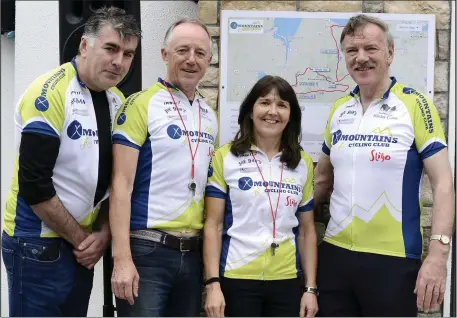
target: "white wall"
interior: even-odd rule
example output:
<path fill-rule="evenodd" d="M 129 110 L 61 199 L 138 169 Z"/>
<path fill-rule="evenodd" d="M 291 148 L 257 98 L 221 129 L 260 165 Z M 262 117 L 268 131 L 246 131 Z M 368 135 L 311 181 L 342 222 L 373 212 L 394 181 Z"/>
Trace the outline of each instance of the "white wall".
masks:
<path fill-rule="evenodd" d="M 59 28 L 58 1 L 16 1 L 16 39 L 11 39 L 1 36 L 1 110 L 1 132 L 2 136 L 1 151 L 1 209 L 2 217 L 6 196 L 11 182 L 14 153 L 13 113 L 15 104 L 20 96 L 30 83 L 38 76 L 59 65 Z M 172 22 L 183 16 L 192 17 L 198 17 L 197 6 L 193 1 L 186 0 L 184 1 L 141 1 L 141 17 L 143 34 L 142 45 L 142 88 L 152 85 L 159 76 L 165 76 L 165 66 L 161 59 L 160 50 L 165 31 Z M 95 269 L 94 287 L 92 293 L 89 309 L 88 316 L 102 316 L 103 294 L 102 263 L 100 262 Z M 8 316 L 8 296 L 6 275 L 2 261 L 1 264 L 1 317 Z"/>
<path fill-rule="evenodd" d="M 15 43 L 14 39 L 7 39 L 5 34 L 1 38 L 1 95 L 1 133 L 2 137 L 1 150 L 1 204 L 2 216 L 6 197 L 12 176 L 13 157 L 12 153 L 14 149 L 13 129 L 14 129 L 12 122 L 14 103 L 14 58 L 15 60 L 14 47 Z M 1 265 L 1 316 L 5 316 L 8 312 L 8 304 L 6 295 L 8 291 L 6 274 L 2 260 Z M 3 227 L 3 216 L 2 218 L 2 229 Z"/>

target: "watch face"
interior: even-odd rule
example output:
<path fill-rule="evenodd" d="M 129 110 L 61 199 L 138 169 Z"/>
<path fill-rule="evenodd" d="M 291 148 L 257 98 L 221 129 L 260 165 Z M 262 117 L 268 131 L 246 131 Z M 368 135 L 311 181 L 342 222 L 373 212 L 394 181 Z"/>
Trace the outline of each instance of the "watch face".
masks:
<path fill-rule="evenodd" d="M 443 236 L 442 235 L 441 240 L 444 244 L 449 244 L 450 240 L 447 236 Z"/>

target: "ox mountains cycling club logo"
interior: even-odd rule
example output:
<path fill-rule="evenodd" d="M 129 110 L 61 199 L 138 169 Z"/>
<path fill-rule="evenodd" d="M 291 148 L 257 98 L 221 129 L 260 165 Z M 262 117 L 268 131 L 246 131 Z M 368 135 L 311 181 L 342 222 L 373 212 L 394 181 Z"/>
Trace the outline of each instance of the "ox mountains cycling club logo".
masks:
<path fill-rule="evenodd" d="M 332 134 L 332 145 L 335 145 L 340 142 L 350 141 L 349 147 L 371 147 L 375 146 L 386 147 L 390 147 L 390 145 L 398 142 L 398 137 L 393 137 L 384 135 L 372 134 L 345 134 L 339 129 Z"/>
<path fill-rule="evenodd" d="M 98 130 L 86 129 L 84 129 L 81 123 L 76 120 L 72 121 L 74 122 L 71 122 L 67 129 L 67 134 L 69 138 L 73 140 L 77 140 L 84 136 L 91 137 L 98 137 Z M 98 140 L 94 141 L 94 143 L 98 143 Z"/>
<path fill-rule="evenodd" d="M 35 105 L 36 109 L 42 112 L 43 112 L 47 111 L 49 107 L 49 103 L 45 96 L 38 96 L 35 101 Z"/>
<path fill-rule="evenodd" d="M 264 192 L 278 193 L 280 190 L 282 194 L 283 193 L 295 194 L 296 195 L 302 193 L 302 186 L 294 184 L 295 180 L 291 179 L 290 182 L 283 181 L 282 183 L 275 181 L 259 181 L 261 180 L 256 181 L 249 177 L 241 177 L 238 181 L 238 188 L 243 191 L 247 191 L 254 187 L 258 188 L 261 187 L 265 188 Z"/>
<path fill-rule="evenodd" d="M 168 126 L 167 130 L 167 134 L 171 139 L 176 140 L 177 140 L 184 136 L 184 137 L 188 137 L 192 143 L 197 143 L 199 138 L 200 139 L 200 143 L 205 143 L 214 144 L 215 139 L 214 136 L 206 132 L 193 131 L 189 131 L 182 129 L 178 126 L 174 124 Z"/>

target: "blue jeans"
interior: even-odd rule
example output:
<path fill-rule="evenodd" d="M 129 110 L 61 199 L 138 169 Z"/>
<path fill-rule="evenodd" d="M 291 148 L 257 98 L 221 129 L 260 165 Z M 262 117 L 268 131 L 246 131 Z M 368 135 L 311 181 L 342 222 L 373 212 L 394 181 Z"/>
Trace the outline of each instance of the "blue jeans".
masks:
<path fill-rule="evenodd" d="M 200 316 L 202 285 L 202 267 L 201 252 L 181 252 L 154 242 L 131 237 L 130 242 L 133 261 L 139 274 L 139 287 L 138 298 L 134 298 L 134 302 L 132 306 L 125 300 L 116 299 L 118 317 L 132 316 L 155 317 L 167 316 L 176 317 L 190 316 L 194 317 Z"/>
<path fill-rule="evenodd" d="M 7 273 L 9 301 L 9 313 L 10 317 L 25 316 L 86 316 L 93 282 L 93 270 L 89 270 L 78 264 L 75 259 L 72 252 L 72 246 L 64 240 L 60 238 L 12 237 L 3 232 L 2 239 L 2 255 Z"/>

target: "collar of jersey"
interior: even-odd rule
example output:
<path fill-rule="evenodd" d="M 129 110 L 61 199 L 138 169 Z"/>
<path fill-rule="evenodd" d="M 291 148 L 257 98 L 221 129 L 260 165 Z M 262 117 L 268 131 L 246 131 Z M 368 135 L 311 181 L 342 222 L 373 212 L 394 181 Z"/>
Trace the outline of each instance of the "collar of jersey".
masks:
<path fill-rule="evenodd" d="M 397 83 L 397 81 L 395 77 L 390 77 L 391 81 L 391 84 L 388 89 L 380 100 L 384 100 L 388 98 L 391 90 L 393 86 Z M 360 90 L 358 84 L 354 89 L 354 90 L 350 92 L 350 95 L 355 98 L 357 99 L 360 98 L 360 94 L 359 96 Z"/>
<path fill-rule="evenodd" d="M 181 92 L 178 88 L 171 83 L 169 82 L 165 82 L 160 76 L 157 81 L 165 87 L 167 87 L 171 89 L 175 92 Z M 196 95 L 199 95 L 200 98 L 204 98 L 204 97 L 198 89 L 196 89 Z"/>
<path fill-rule="evenodd" d="M 86 84 L 83 82 L 81 80 L 79 76 L 79 75 L 76 63 L 76 57 L 74 57 L 71 61 L 71 63 L 73 66 L 76 72 L 77 79 L 79 83 L 83 88 L 87 88 Z"/>
<path fill-rule="evenodd" d="M 265 156 L 267 155 L 254 144 L 251 144 L 250 149 L 248 150 L 253 151 L 260 153 L 264 156 Z M 271 159 L 273 159 L 277 158 L 278 157 L 279 159 L 282 154 L 282 150 Z"/>

